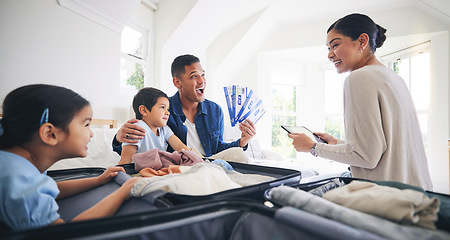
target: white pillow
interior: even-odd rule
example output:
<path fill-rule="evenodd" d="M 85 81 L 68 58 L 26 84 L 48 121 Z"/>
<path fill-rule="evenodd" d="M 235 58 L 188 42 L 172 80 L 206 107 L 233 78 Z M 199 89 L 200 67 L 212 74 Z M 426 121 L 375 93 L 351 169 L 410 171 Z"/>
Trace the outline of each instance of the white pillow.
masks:
<path fill-rule="evenodd" d="M 264 156 L 261 150 L 259 143 L 255 137 L 254 137 L 249 141 L 247 151 L 246 149 L 245 153 L 249 158 L 254 159 L 264 159 Z"/>
<path fill-rule="evenodd" d="M 112 140 L 116 133 L 118 129 L 111 129 L 104 127 L 106 128 L 91 128 L 94 135 L 88 144 L 88 152 L 86 158 L 76 158 L 64 159 L 57 162 L 50 167 L 49 170 L 67 169 L 72 168 L 95 167 L 101 167 L 105 168 L 116 165 L 119 161 L 120 157 L 117 153 L 112 151 Z"/>

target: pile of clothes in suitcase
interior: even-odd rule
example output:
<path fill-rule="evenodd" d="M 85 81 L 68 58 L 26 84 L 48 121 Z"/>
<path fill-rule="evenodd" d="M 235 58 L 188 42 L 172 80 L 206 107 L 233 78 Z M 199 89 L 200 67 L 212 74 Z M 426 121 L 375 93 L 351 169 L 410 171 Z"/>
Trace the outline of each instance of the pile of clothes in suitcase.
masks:
<path fill-rule="evenodd" d="M 176 151 L 171 153 L 157 149 L 154 149 L 146 152 L 136 154 L 132 157 L 135 165 L 136 176 L 144 178 L 137 182 L 131 192 L 131 196 L 140 197 L 157 190 L 162 190 L 173 193 L 191 195 L 206 195 L 228 190 L 275 180 L 275 178 L 268 176 L 256 174 L 245 174 L 237 172 L 233 168 L 228 162 L 218 159 L 211 162 L 207 160 L 205 161 L 197 154 L 193 151 L 182 150 L 178 152 Z"/>
<path fill-rule="evenodd" d="M 289 206 L 349 225 L 356 228 L 365 230 L 390 239 L 450 239 L 450 200 L 447 196 L 431 192 L 424 191 L 418 188 L 409 185 L 396 182 L 376 182 L 364 180 L 346 179 L 351 182 L 346 183 L 339 178 L 335 178 L 315 188 L 300 185 L 296 187 L 278 186 L 267 192 L 269 200 L 282 206 Z"/>

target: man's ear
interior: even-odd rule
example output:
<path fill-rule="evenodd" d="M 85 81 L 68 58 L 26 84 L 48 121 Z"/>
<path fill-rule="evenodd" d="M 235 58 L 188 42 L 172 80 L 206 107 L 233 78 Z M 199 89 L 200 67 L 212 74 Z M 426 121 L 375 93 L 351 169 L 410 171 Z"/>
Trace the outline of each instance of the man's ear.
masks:
<path fill-rule="evenodd" d="M 42 141 L 47 144 L 51 146 L 55 146 L 58 142 L 58 138 L 57 135 L 57 133 L 58 135 L 60 130 L 56 128 L 53 124 L 49 123 L 44 123 L 39 129 L 39 135 Z"/>
<path fill-rule="evenodd" d="M 369 36 L 365 33 L 363 33 L 359 36 L 358 41 L 361 49 L 362 47 L 363 51 L 368 45 L 369 43 Z"/>
<path fill-rule="evenodd" d="M 147 116 L 150 111 L 143 105 L 140 105 L 139 107 L 139 111 L 142 116 Z"/>
<path fill-rule="evenodd" d="M 179 89 L 181 88 L 181 80 L 179 78 L 175 77 L 173 77 L 173 83 L 176 88 Z"/>

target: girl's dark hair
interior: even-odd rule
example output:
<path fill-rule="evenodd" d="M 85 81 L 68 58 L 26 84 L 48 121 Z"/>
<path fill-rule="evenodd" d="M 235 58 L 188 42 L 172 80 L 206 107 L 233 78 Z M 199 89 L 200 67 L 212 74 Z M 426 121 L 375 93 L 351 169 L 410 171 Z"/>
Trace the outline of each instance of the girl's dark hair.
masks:
<path fill-rule="evenodd" d="M 142 119 L 142 115 L 139 111 L 139 107 L 140 105 L 144 105 L 150 112 L 152 108 L 156 103 L 158 99 L 158 98 L 163 97 L 168 98 L 168 97 L 165 93 L 158 89 L 150 87 L 146 87 L 146 88 L 141 89 L 135 96 L 133 100 L 133 109 L 135 113 L 137 119 L 141 120 Z"/>
<path fill-rule="evenodd" d="M 338 32 L 346 36 L 350 37 L 353 41 L 357 39 L 361 34 L 366 33 L 369 37 L 369 45 L 373 53 L 375 53 L 376 49 L 382 46 L 386 38 L 385 34 L 387 30 L 374 22 L 371 18 L 367 16 L 362 14 L 355 13 L 346 16 L 338 20 L 334 23 L 328 28 L 327 33 L 334 29 Z"/>
<path fill-rule="evenodd" d="M 68 132 L 68 126 L 76 114 L 90 103 L 78 94 L 71 90 L 63 87 L 41 84 L 36 84 L 32 85 L 27 85 L 16 89 L 9 93 L 4 100 L 3 105 L 3 117 L 0 122 L 4 132 L 0 136 L 0 150 L 14 146 L 21 146 L 31 140 L 34 133 L 38 131 L 41 125 L 41 119 L 46 109 L 48 109 L 48 122 L 61 129 Z"/>

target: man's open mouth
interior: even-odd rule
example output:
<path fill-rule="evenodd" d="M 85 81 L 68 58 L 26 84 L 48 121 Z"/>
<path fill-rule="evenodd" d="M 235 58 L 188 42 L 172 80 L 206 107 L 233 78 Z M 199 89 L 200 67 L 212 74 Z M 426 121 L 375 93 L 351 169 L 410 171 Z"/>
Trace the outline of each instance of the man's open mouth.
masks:
<path fill-rule="evenodd" d="M 339 65 L 342 61 L 341 60 L 337 60 L 332 63 L 336 66 Z"/>
<path fill-rule="evenodd" d="M 204 87 L 200 87 L 202 88 L 197 88 L 195 91 L 200 94 L 203 94 L 204 92 Z"/>

